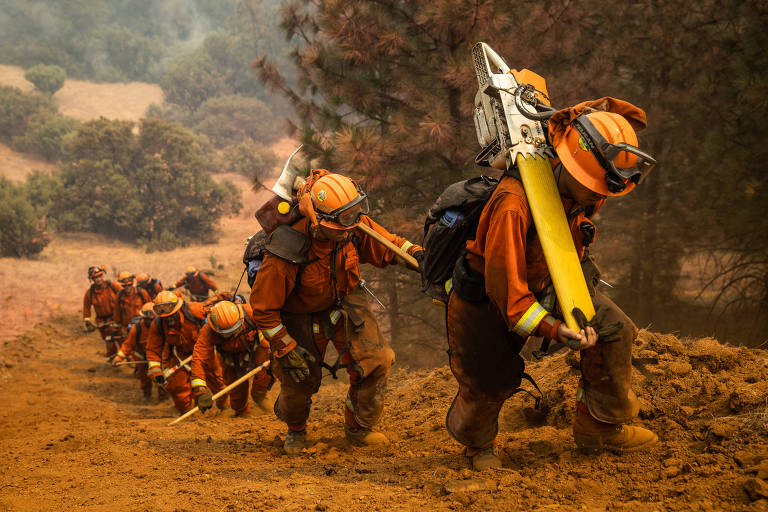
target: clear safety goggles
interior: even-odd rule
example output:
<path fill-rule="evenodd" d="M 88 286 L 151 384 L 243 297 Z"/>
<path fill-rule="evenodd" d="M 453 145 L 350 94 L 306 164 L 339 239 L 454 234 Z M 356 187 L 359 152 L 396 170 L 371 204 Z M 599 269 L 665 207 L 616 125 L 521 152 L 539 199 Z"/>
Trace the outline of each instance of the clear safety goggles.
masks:
<path fill-rule="evenodd" d="M 369 205 L 367 195 L 358 188 L 359 196 L 351 202 L 329 213 L 316 212 L 318 219 L 339 224 L 344 227 L 349 227 L 353 226 L 359 222 L 361 215 L 365 215 L 369 213 Z"/>
<path fill-rule="evenodd" d="M 133 284 L 134 279 L 132 276 L 131 278 L 126 278 L 118 281 L 122 284 L 125 285 L 129 285 Z"/>
<path fill-rule="evenodd" d="M 225 329 L 221 329 L 217 328 L 211 321 L 211 326 L 215 332 L 222 336 L 226 338 L 232 337 L 234 335 L 239 332 L 243 324 L 242 318 L 241 318 L 230 327 Z"/>
<path fill-rule="evenodd" d="M 166 315 L 172 312 L 176 306 L 177 302 L 166 302 L 162 303 L 157 303 L 153 306 L 153 310 L 155 314 L 160 315 Z"/>
<path fill-rule="evenodd" d="M 639 185 L 657 164 L 655 159 L 635 146 L 625 143 L 613 144 L 607 141 L 585 114 L 574 119 L 572 124 L 579 133 L 581 138 L 606 172 L 605 180 L 608 190 L 613 193 L 620 193 L 627 187 L 627 180 Z M 626 168 L 618 167 L 613 162 L 622 152 L 628 153 L 637 157 L 635 165 Z"/>

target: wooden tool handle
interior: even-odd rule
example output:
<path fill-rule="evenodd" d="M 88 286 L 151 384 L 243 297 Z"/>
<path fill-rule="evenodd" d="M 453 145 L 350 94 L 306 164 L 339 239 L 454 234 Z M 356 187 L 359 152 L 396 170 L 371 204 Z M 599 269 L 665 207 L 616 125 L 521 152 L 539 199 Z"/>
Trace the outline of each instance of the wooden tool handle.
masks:
<path fill-rule="evenodd" d="M 390 250 L 399 258 L 404 261 L 407 267 L 413 270 L 419 270 L 419 265 L 416 259 L 407 253 L 370 227 L 363 223 L 359 223 L 356 227 Z"/>
<path fill-rule="evenodd" d="M 215 400 L 228 393 L 243 382 L 266 368 L 270 365 L 270 361 L 267 361 L 238 379 L 217 393 L 213 395 L 212 400 Z M 168 425 L 173 425 L 183 420 L 199 411 L 199 407 L 196 406 L 192 409 L 173 421 Z"/>

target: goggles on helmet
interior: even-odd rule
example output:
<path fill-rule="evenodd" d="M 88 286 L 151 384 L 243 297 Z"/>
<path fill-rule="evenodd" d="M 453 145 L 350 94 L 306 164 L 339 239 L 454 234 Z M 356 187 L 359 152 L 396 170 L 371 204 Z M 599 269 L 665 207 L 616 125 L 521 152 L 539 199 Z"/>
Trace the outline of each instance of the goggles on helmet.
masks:
<path fill-rule="evenodd" d="M 315 211 L 319 220 L 323 220 L 335 223 L 345 227 L 349 227 L 353 226 L 359 222 L 361 215 L 369 214 L 369 205 L 367 195 L 358 188 L 358 197 L 349 203 L 329 213 Z"/>
<path fill-rule="evenodd" d="M 223 337 L 228 338 L 239 332 L 243 324 L 242 317 L 238 321 L 228 328 L 224 329 L 220 329 L 216 327 L 212 321 L 212 326 L 213 330 Z"/>
<path fill-rule="evenodd" d="M 88 274 L 89 278 L 93 279 L 101 276 L 104 275 L 104 270 L 101 268 L 97 266 L 91 266 L 88 270 Z"/>
<path fill-rule="evenodd" d="M 572 124 L 579 133 L 585 144 L 601 166 L 606 172 L 605 180 L 608 190 L 613 193 L 620 193 L 627 187 L 626 180 L 640 184 L 650 172 L 657 162 L 653 157 L 636 147 L 624 142 L 613 144 L 607 141 L 585 114 L 574 119 Z M 623 151 L 637 157 L 635 165 L 626 168 L 618 167 L 613 162 Z"/>
<path fill-rule="evenodd" d="M 166 302 L 162 303 L 157 303 L 153 306 L 153 310 L 155 314 L 160 315 L 166 315 L 172 312 L 176 306 L 177 302 Z"/>
<path fill-rule="evenodd" d="M 120 283 L 124 285 L 129 285 L 133 283 L 134 279 L 133 277 L 129 277 L 131 278 L 126 278 L 119 280 Z"/>

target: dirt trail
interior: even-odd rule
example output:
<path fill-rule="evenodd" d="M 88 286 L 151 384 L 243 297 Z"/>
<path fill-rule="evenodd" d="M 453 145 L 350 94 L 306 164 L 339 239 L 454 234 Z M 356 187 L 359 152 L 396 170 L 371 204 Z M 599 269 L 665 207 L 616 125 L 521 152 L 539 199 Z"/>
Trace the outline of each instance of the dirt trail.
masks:
<path fill-rule="evenodd" d="M 685 341 L 642 331 L 635 351 L 643 370 L 633 377 L 643 405 L 640 420 L 658 432 L 663 443 L 653 452 L 620 456 L 607 453 L 587 457 L 574 449 L 567 425 L 577 373 L 562 354 L 528 367 L 547 393 L 545 414 L 531 414 L 531 399 L 513 398 L 503 410 L 499 440 L 504 470 L 470 473 L 466 460 L 443 428 L 443 418 L 456 388 L 447 368 L 418 372 L 394 371 L 382 429 L 393 442 L 384 448 L 351 448 L 342 440 L 341 411 L 345 385 L 327 378 L 313 407 L 310 428 L 314 445 L 295 459 L 283 456 L 279 449 L 284 428 L 271 414 L 234 419 L 231 410 L 205 414 L 171 428 L 166 424 L 175 416 L 170 402 L 141 403 L 138 383 L 127 370 L 108 367 L 99 353 L 102 345 L 96 334 L 83 335 L 76 320 L 68 317 L 38 326 L 0 348 L 0 390 L 5 398 L 0 414 L 0 454 L 5 466 L 0 481 L 0 510 L 273 510 L 277 511 L 520 510 L 563 511 L 768 510 L 768 411 L 765 400 L 768 383 L 766 352 L 723 347 L 713 340 Z"/>

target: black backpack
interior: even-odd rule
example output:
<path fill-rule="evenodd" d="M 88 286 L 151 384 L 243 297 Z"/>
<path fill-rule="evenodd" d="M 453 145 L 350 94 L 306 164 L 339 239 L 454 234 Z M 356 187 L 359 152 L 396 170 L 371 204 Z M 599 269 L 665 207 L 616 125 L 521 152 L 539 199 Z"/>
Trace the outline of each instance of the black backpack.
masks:
<path fill-rule="evenodd" d="M 268 236 L 262 229 L 248 239 L 246 248 L 243 257 L 243 262 L 246 267 L 247 273 L 247 281 L 250 289 L 252 287 L 257 273 L 263 260 L 265 247 L 268 241 Z"/>
<path fill-rule="evenodd" d="M 445 284 L 452 276 L 456 262 L 462 255 L 465 249 L 467 240 L 474 239 L 480 216 L 485 205 L 500 181 L 486 175 L 452 184 L 443 191 L 429 210 L 425 221 L 423 245 L 425 253 L 421 263 L 422 275 L 422 291 L 434 299 L 447 304 L 448 296 Z"/>

